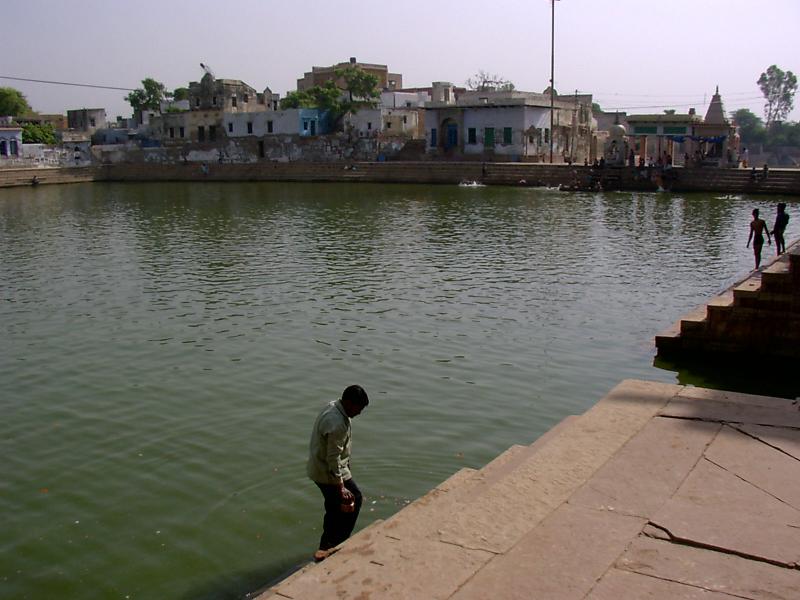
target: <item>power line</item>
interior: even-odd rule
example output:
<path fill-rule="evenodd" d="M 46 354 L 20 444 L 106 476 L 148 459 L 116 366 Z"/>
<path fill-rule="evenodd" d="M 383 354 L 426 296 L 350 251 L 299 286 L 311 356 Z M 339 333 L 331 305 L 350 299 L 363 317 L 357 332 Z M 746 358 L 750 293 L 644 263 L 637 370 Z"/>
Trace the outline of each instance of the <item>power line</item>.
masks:
<path fill-rule="evenodd" d="M 0 79 L 7 79 L 11 80 L 49 84 L 89 88 L 113 90 L 120 91 L 134 91 L 136 89 L 111 86 L 88 84 L 81 83 L 67 82 L 44 80 L 0 75 Z"/>

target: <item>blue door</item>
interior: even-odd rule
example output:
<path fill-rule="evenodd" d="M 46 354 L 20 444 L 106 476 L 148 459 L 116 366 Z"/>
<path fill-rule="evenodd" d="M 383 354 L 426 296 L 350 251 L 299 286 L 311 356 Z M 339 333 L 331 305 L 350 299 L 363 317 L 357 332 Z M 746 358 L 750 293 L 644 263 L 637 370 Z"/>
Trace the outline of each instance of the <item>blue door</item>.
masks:
<path fill-rule="evenodd" d="M 446 149 L 449 149 L 458 145 L 458 128 L 457 124 L 451 123 L 447 125 L 446 138 Z"/>

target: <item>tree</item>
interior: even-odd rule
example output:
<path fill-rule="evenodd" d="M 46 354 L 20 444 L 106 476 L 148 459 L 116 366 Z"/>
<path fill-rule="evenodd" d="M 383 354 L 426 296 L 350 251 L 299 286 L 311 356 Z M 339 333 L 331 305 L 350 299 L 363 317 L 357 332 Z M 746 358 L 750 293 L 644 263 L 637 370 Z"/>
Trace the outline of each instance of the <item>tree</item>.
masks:
<path fill-rule="evenodd" d="M 793 102 L 797 87 L 797 77 L 790 71 L 783 72 L 777 65 L 771 65 L 760 77 L 757 82 L 766 100 L 764 111 L 768 130 L 774 122 L 784 120 L 793 107 Z"/>
<path fill-rule="evenodd" d="M 748 109 L 741 109 L 734 111 L 731 115 L 734 122 L 738 127 L 742 142 L 748 144 L 764 142 L 766 133 L 763 122 L 758 116 Z"/>
<path fill-rule="evenodd" d="M 664 114 L 667 115 L 675 115 L 676 113 L 676 109 L 664 109 Z"/>
<path fill-rule="evenodd" d="M 186 100 L 189 99 L 189 89 L 185 87 L 180 87 L 175 89 L 172 95 L 174 101 Z"/>
<path fill-rule="evenodd" d="M 124 98 L 128 101 L 135 112 L 139 112 L 147 110 L 159 110 L 161 101 L 165 98 L 165 85 L 151 78 L 147 78 L 142 81 L 142 87 L 135 90 Z"/>
<path fill-rule="evenodd" d="M 600 113 L 604 112 L 599 103 L 593 101 L 592 105 L 592 109 L 593 113 Z"/>
<path fill-rule="evenodd" d="M 23 143 L 36 143 L 52 145 L 56 144 L 56 140 L 55 131 L 53 125 L 49 123 L 39 124 L 30 123 L 22 126 L 22 137 Z"/>
<path fill-rule="evenodd" d="M 348 103 L 341 107 L 347 109 L 343 112 L 349 112 L 364 107 L 375 107 L 380 96 L 380 92 L 378 89 L 378 78 L 374 75 L 368 73 L 359 67 L 349 66 L 343 69 L 337 69 L 335 72 L 336 76 L 344 81 L 345 89 L 348 93 Z"/>
<path fill-rule="evenodd" d="M 466 81 L 466 86 L 473 91 L 512 91 L 516 88 L 513 83 L 496 74 L 490 74 L 480 69 L 475 75 Z"/>
<path fill-rule="evenodd" d="M 8 87 L 0 87 L 0 116 L 22 116 L 31 112 L 31 108 L 23 94 L 14 88 Z"/>

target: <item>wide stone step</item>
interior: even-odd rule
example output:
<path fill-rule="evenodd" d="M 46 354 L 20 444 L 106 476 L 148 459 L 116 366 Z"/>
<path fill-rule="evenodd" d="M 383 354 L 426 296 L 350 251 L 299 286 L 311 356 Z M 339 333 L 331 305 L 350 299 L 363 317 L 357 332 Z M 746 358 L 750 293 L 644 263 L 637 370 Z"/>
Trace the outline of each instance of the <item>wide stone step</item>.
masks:
<path fill-rule="evenodd" d="M 313 600 L 339 597 L 358 598 L 428 599 L 449 598 L 499 553 L 507 552 L 558 508 L 654 417 L 676 394 L 677 386 L 650 382 L 624 381 L 585 414 L 567 423 L 563 433 L 548 441 L 515 469 L 493 485 L 475 501 L 454 503 L 438 515 L 435 524 L 421 523 L 411 511 L 414 503 L 384 523 L 364 531 L 325 561 L 273 587 L 261 600 L 272 598 Z"/>

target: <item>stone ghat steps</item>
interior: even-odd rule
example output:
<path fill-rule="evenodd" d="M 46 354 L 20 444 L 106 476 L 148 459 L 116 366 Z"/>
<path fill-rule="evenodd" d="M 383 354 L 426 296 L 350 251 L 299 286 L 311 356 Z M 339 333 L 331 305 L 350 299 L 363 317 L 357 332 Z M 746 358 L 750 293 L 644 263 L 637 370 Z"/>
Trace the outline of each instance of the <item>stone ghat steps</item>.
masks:
<path fill-rule="evenodd" d="M 676 394 L 676 386 L 630 380 L 620 384 L 590 410 L 578 417 L 569 417 L 530 446 L 514 446 L 478 471 L 464 469 L 387 520 L 370 525 L 342 545 L 338 552 L 318 565 L 311 564 L 259 595 L 258 600 L 354 598 L 461 598 L 475 574 L 510 552 L 548 517 L 558 510 Z M 469 598 L 489 597 L 482 590 Z"/>
<path fill-rule="evenodd" d="M 785 358 L 800 358 L 800 240 L 787 247 L 787 253 L 770 260 L 760 271 L 756 271 L 701 307 L 686 315 L 655 338 L 659 356 L 665 358 L 679 358 L 683 355 L 715 355 L 738 354 L 754 356 Z M 768 245 L 764 251 L 772 251 Z"/>
<path fill-rule="evenodd" d="M 72 168 L 68 169 L 58 168 L 32 168 L 30 169 L 6 169 L 0 170 L 0 187 L 31 187 L 33 178 L 36 177 L 39 184 L 52 184 L 71 183 L 90 182 L 96 180 L 98 170 L 94 168 Z"/>

